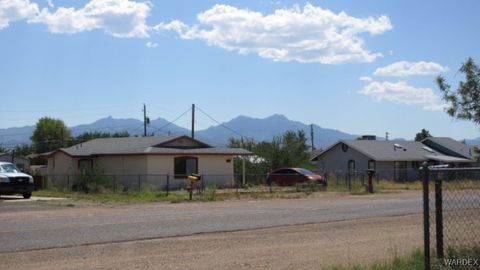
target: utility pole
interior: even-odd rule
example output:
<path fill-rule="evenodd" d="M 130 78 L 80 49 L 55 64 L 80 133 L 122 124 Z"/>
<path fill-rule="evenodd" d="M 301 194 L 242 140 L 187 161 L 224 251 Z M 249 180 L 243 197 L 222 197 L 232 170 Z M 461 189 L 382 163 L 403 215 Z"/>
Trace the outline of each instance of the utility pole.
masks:
<path fill-rule="evenodd" d="M 310 125 L 311 131 L 311 145 L 312 151 L 315 150 L 314 143 L 314 135 L 313 124 Z"/>
<path fill-rule="evenodd" d="M 386 132 L 386 141 L 390 140 L 389 139 L 389 136 L 388 138 L 389 134 L 390 133 Z"/>
<path fill-rule="evenodd" d="M 61 148 L 65 147 L 64 146 L 64 129 L 62 126 L 61 131 Z"/>
<path fill-rule="evenodd" d="M 148 136 L 147 135 L 147 124 L 149 124 L 150 120 L 147 116 L 146 111 L 146 106 L 144 102 L 143 106 L 144 118 L 144 137 Z"/>
<path fill-rule="evenodd" d="M 15 149 L 12 150 L 11 159 L 11 163 L 14 164 L 15 164 Z"/>
<path fill-rule="evenodd" d="M 195 125 L 195 104 L 192 104 L 192 111 L 191 128 L 191 138 L 194 139 Z"/>

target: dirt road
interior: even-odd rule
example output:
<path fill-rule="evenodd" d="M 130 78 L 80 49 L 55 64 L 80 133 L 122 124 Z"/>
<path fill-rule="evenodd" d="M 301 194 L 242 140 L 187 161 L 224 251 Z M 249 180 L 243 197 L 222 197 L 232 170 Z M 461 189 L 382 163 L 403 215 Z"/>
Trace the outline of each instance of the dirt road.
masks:
<path fill-rule="evenodd" d="M 363 264 L 407 253 L 414 248 L 422 246 L 422 220 L 419 214 L 392 217 L 378 217 L 363 219 L 281 227 L 222 233 L 209 233 L 197 235 L 173 237 L 159 239 L 50 249 L 7 253 L 0 254 L 1 269 L 33 269 L 37 270 L 70 269 L 223 269 L 320 269 L 333 265 L 342 265 Z"/>

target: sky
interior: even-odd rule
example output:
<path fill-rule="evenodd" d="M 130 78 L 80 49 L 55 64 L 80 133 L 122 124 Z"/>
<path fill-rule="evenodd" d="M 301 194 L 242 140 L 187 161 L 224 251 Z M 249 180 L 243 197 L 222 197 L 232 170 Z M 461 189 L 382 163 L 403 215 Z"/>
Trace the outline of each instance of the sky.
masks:
<path fill-rule="evenodd" d="M 143 119 L 142 107 L 145 102 L 150 119 L 161 117 L 171 121 L 187 110 L 193 103 L 218 121 L 225 122 L 239 115 L 262 118 L 281 113 L 290 119 L 355 134 L 366 134 L 411 139 L 424 127 L 434 136 L 447 136 L 459 139 L 480 137 L 479 127 L 470 122 L 452 119 L 445 112 L 446 105 L 435 82 L 437 76 L 442 74 L 455 90 L 462 77 L 458 70 L 469 56 L 480 63 L 478 27 L 480 23 L 480 2 L 475 0 L 447 1 L 383 1 L 375 0 L 353 1 L 212 1 L 208 0 L 146 1 L 112 0 L 0 0 L 0 92 L 2 101 L 0 108 L 0 128 L 34 125 L 40 117 L 47 116 L 63 119 L 68 126 L 89 123 L 106 116 Z M 217 124 L 209 118 L 199 115 L 196 124 L 198 130 Z M 174 123 L 189 128 L 190 120 L 186 114 Z"/>

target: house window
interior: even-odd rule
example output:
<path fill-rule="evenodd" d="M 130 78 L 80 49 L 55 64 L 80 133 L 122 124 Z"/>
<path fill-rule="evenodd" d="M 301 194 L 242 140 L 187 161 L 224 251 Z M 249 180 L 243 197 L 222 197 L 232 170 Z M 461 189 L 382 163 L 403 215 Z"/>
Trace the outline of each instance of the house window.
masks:
<path fill-rule="evenodd" d="M 368 163 L 368 169 L 371 170 L 375 170 L 376 165 L 375 160 L 369 160 Z"/>
<path fill-rule="evenodd" d="M 174 159 L 174 170 L 175 178 L 184 178 L 190 174 L 194 173 L 198 173 L 198 158 L 192 157 L 178 157 Z"/>
<path fill-rule="evenodd" d="M 348 171 L 351 173 L 355 171 L 355 161 L 353 160 L 349 160 L 348 163 Z"/>
<path fill-rule="evenodd" d="M 397 181 L 403 182 L 407 180 L 407 162 L 405 161 L 395 161 L 394 164 L 394 180 Z"/>
<path fill-rule="evenodd" d="M 412 169 L 418 169 L 420 167 L 420 163 L 417 161 L 413 161 L 411 164 Z"/>
<path fill-rule="evenodd" d="M 93 167 L 93 160 L 89 159 L 81 159 L 79 160 L 78 161 L 78 169 L 80 172 L 84 172 L 91 171 Z"/>

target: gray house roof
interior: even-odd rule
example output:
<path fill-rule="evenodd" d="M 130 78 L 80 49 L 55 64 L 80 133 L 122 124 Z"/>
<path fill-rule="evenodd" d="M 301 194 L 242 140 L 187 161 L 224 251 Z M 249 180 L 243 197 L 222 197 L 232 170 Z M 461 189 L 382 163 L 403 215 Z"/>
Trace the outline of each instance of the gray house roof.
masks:
<path fill-rule="evenodd" d="M 435 159 L 444 161 L 448 160 L 451 162 L 472 162 L 471 160 L 463 158 L 459 158 L 446 155 L 427 146 L 420 142 L 412 141 L 387 141 L 365 140 L 342 140 L 333 145 L 321 153 L 311 159 L 311 160 L 315 160 L 320 156 L 326 153 L 339 144 L 344 144 L 350 147 L 372 159 L 378 161 L 425 161 Z"/>
<path fill-rule="evenodd" d="M 49 156 L 55 154 L 58 150 L 68 155 L 73 156 L 83 157 L 101 155 L 142 155 L 146 154 L 169 155 L 179 154 L 184 155 L 218 155 L 222 154 L 229 155 L 251 155 L 252 153 L 244 149 L 232 148 L 216 148 L 197 140 L 192 139 L 186 136 L 156 136 L 152 137 L 136 137 L 114 138 L 105 138 L 95 139 L 66 148 L 62 148 L 55 151 L 43 154 L 43 156 Z M 195 146 L 169 146 L 170 143 L 184 139 L 190 141 Z"/>
<path fill-rule="evenodd" d="M 473 159 L 475 158 L 474 146 L 468 145 L 460 142 L 448 137 L 429 137 L 421 141 L 422 143 L 431 147 L 445 154 L 462 158 Z"/>

